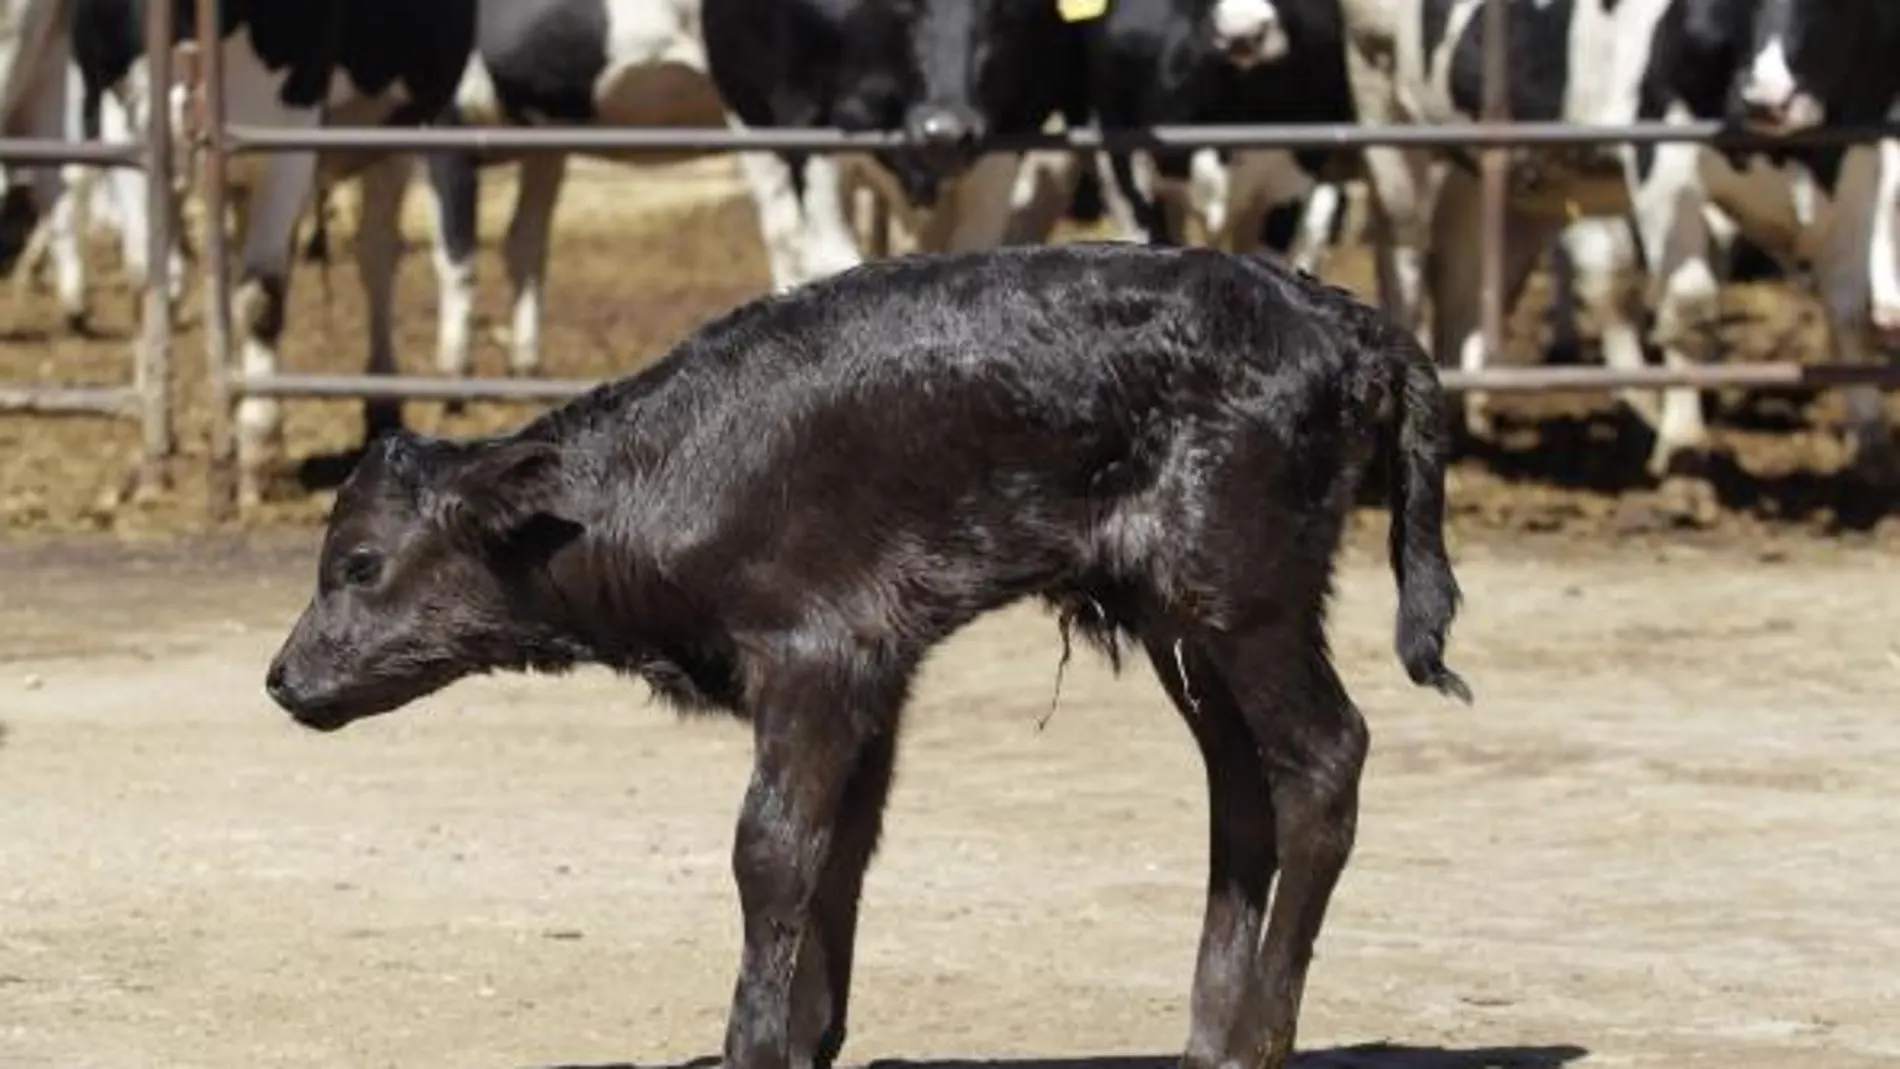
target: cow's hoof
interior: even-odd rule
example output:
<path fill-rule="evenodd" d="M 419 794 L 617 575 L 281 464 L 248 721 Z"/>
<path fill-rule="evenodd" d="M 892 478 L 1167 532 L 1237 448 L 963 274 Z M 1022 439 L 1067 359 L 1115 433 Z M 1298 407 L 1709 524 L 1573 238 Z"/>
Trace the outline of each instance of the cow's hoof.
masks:
<path fill-rule="evenodd" d="M 1673 527 L 1699 529 L 1713 526 L 1720 517 L 1721 505 L 1716 489 L 1710 480 L 1702 475 L 1674 474 L 1665 478 L 1658 492 L 1657 505 L 1661 516 Z"/>

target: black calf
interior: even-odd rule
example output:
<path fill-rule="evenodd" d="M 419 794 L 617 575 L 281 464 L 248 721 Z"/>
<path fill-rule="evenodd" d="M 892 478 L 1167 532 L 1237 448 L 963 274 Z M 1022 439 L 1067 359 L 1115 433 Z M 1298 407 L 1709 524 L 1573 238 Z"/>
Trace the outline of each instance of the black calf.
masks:
<path fill-rule="evenodd" d="M 1114 245 L 1038 247 L 878 261 L 741 308 L 700 330 L 650 370 L 602 386 L 506 436 L 464 443 L 396 435 L 376 445 L 340 492 L 321 552 L 316 593 L 268 671 L 269 693 L 300 722 L 323 731 L 396 708 L 471 673 L 602 663 L 641 676 L 682 707 L 729 710 L 752 722 L 757 760 L 733 846 L 746 941 L 724 1047 L 732 1069 L 827 1065 L 843 1046 L 859 885 L 876 846 L 906 694 L 925 653 L 982 612 L 1038 596 L 1112 654 L 1124 639 L 1141 645 L 1197 739 L 1207 767 L 1214 837 L 1187 1064 L 1280 1067 L 1290 1052 L 1311 949 L 1352 843 L 1367 728 L 1330 664 L 1323 620 L 1336 550 L 1358 481 L 1376 451 L 1390 466 L 1391 558 L 1400 591 L 1397 650 L 1413 681 L 1471 700 L 1441 655 L 1460 595 L 1442 541 L 1444 437 L 1436 371 L 1412 338 L 1345 293 L 1264 262 L 1210 251 Z M 1280 888 L 1266 918 L 1267 887 L 1277 868 Z"/>

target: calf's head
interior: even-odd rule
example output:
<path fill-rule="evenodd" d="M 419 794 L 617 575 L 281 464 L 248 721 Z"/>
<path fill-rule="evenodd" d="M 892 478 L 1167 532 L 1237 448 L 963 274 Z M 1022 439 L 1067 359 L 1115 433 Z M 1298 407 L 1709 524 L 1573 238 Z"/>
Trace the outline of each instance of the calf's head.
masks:
<path fill-rule="evenodd" d="M 264 685 L 271 698 L 304 726 L 329 732 L 363 717 L 393 711 L 466 675 L 525 664 L 538 637 L 521 608 L 547 554 L 580 531 L 557 513 L 564 489 L 560 452 L 550 443 L 510 438 L 463 444 L 397 433 L 376 441 L 339 492 L 321 545 L 316 591 L 270 664 Z"/>

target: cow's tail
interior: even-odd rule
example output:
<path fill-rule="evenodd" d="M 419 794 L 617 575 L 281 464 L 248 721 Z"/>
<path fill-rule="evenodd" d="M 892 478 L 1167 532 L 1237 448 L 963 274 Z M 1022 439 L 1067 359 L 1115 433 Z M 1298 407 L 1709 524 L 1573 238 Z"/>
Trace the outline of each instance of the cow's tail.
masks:
<path fill-rule="evenodd" d="M 1443 661 L 1448 634 L 1462 598 L 1444 541 L 1445 483 L 1449 438 L 1445 420 L 1444 396 L 1432 361 L 1411 334 L 1392 325 L 1384 332 L 1383 346 L 1397 373 L 1390 421 L 1384 430 L 1390 505 L 1389 553 L 1398 588 L 1396 651 L 1413 682 L 1469 703 L 1474 699 L 1467 682 Z"/>

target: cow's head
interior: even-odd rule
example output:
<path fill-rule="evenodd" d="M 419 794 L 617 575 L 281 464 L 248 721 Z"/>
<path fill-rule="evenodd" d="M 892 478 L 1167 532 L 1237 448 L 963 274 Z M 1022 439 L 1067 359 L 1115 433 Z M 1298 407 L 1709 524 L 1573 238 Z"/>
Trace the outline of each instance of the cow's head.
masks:
<path fill-rule="evenodd" d="M 560 452 L 550 443 L 516 438 L 461 444 L 397 433 L 376 440 L 338 494 L 321 547 L 316 591 L 268 668 L 265 687 L 272 699 L 305 726 L 330 732 L 363 717 L 390 712 L 470 674 L 527 665 L 541 637 L 522 606 L 548 553 L 580 530 L 557 514 L 565 485 Z"/>
<path fill-rule="evenodd" d="M 1054 109 L 1062 91 L 1056 71 L 1063 38 L 1054 0 L 895 0 L 882 6 L 870 33 L 850 33 L 848 47 L 858 55 L 848 57 L 837 118 L 841 127 L 902 129 L 913 142 L 908 148 L 879 154 L 916 205 L 934 204 L 940 185 L 958 176 L 976 160 L 982 141 L 993 133 L 1034 131 Z"/>
<path fill-rule="evenodd" d="M 1900 44 L 1900 7 L 1891 0 L 1724 0 L 1729 5 L 1751 8 L 1752 16 L 1747 48 L 1731 101 L 1733 113 L 1745 126 L 1765 133 L 1783 134 L 1834 122 L 1876 121 L 1884 116 L 1900 86 L 1900 75 L 1894 69 Z"/>

